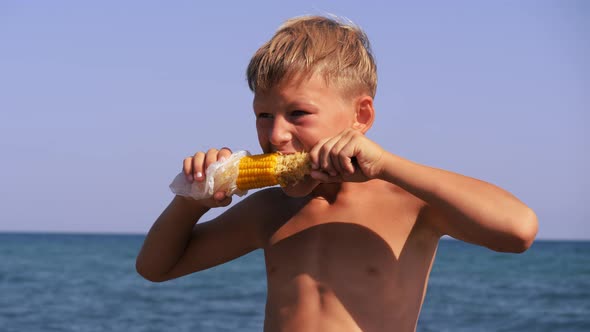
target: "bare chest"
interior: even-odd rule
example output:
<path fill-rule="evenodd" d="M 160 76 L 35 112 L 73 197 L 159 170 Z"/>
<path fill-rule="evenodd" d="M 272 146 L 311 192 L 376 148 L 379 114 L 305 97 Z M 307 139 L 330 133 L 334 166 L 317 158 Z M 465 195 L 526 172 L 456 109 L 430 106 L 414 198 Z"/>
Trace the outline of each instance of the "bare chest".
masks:
<path fill-rule="evenodd" d="M 359 198 L 353 201 L 347 201 L 331 204 L 321 201 L 308 203 L 296 213 L 287 220 L 277 221 L 268 236 L 266 249 L 267 253 L 304 254 L 320 258 L 332 258 L 346 254 L 353 254 L 347 249 L 354 249 L 358 252 L 362 248 L 371 251 L 389 251 L 394 256 L 399 255 L 409 235 L 415 227 L 418 213 L 415 204 L 408 200 L 391 201 Z"/>
<path fill-rule="evenodd" d="M 414 237 L 421 237 L 420 225 L 417 224 L 418 209 L 413 201 L 408 199 L 390 200 L 383 200 L 370 198 L 331 204 L 323 202 L 309 203 L 285 222 L 276 226 L 268 238 L 265 248 L 267 268 L 269 277 L 279 274 L 284 277 L 305 273 L 323 280 L 333 280 L 345 274 L 348 279 L 383 276 L 390 276 L 394 273 L 403 253 L 412 243 Z"/>
<path fill-rule="evenodd" d="M 332 206 L 324 204 L 307 205 L 285 222 L 275 227 L 265 247 L 265 256 L 267 268 L 268 288 L 267 314 L 279 320 L 297 316 L 295 312 L 311 318 L 321 314 L 322 320 L 332 315 L 339 320 L 350 315 L 356 317 L 359 325 L 381 324 L 385 326 L 394 321 L 407 320 L 412 326 L 419 311 L 428 274 L 436 248 L 436 241 L 425 240 L 425 231 L 417 222 L 418 210 L 411 200 L 386 201 L 358 199 L 354 202 L 346 202 L 341 206 Z M 398 307 L 406 307 L 397 318 L 394 309 Z M 277 308 L 284 308 L 289 314 L 283 315 Z M 386 313 L 382 308 L 389 308 Z"/>

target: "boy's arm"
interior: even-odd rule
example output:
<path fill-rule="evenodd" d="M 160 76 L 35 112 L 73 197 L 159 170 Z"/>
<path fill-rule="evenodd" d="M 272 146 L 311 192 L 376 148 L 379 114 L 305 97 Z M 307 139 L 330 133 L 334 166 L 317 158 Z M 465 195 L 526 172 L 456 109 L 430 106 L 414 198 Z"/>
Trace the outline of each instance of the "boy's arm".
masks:
<path fill-rule="evenodd" d="M 257 212 L 262 210 L 247 208 L 259 195 L 254 194 L 210 221 L 196 224 L 199 219 L 209 208 L 192 199 L 176 196 L 156 221 L 148 233 L 136 261 L 136 268 L 139 274 L 148 280 L 158 282 L 172 279 L 221 264 L 246 254 L 260 247 L 259 221 L 262 215 Z"/>
<path fill-rule="evenodd" d="M 150 281 L 163 281 L 175 278 L 220 264 L 243 255 L 259 247 L 260 231 L 259 226 L 264 216 L 259 212 L 265 210 L 256 208 L 259 195 L 252 195 L 211 221 L 197 224 L 198 220 L 211 208 L 225 206 L 231 203 L 231 197 L 226 197 L 225 193 L 221 191 L 215 193 L 211 198 L 199 200 L 176 196 L 155 222 L 147 235 L 142 248 L 136 260 L 136 268 L 139 274 Z M 205 170 L 214 162 L 231 155 L 231 150 L 224 148 L 219 150 L 211 149 L 206 152 L 197 152 L 194 156 L 183 159 L 183 171 L 188 181 L 205 181 Z"/>
<path fill-rule="evenodd" d="M 390 153 L 384 153 L 382 179 L 398 185 L 428 203 L 424 206 L 421 216 L 425 221 L 430 222 L 441 235 L 449 235 L 455 238 L 471 243 L 485 246 L 493 250 L 507 252 L 522 252 L 529 248 L 535 238 L 538 228 L 537 217 L 533 211 L 510 193 L 489 183 L 459 174 L 415 163 Z"/>
<path fill-rule="evenodd" d="M 337 136 L 321 141 L 310 151 L 314 178 L 324 182 L 361 181 L 378 178 L 396 185 L 411 193 L 426 202 L 419 217 L 425 221 L 431 223 L 441 236 L 448 235 L 464 241 L 484 246 L 496 251 L 521 252 L 527 249 L 532 243 L 536 235 L 538 227 L 536 215 L 532 210 L 515 197 L 506 191 L 489 183 L 451 172 L 418 164 L 389 153 L 357 131 L 348 129 Z"/>

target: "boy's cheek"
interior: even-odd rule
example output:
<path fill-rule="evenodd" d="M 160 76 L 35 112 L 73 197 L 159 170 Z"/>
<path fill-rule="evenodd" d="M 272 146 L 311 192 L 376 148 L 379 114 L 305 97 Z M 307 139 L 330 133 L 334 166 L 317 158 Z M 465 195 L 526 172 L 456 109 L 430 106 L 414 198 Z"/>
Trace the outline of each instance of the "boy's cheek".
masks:
<path fill-rule="evenodd" d="M 264 153 L 268 153 L 272 152 L 271 150 L 271 146 L 268 140 L 264 136 L 259 134 L 258 137 L 259 144 L 263 152 Z"/>

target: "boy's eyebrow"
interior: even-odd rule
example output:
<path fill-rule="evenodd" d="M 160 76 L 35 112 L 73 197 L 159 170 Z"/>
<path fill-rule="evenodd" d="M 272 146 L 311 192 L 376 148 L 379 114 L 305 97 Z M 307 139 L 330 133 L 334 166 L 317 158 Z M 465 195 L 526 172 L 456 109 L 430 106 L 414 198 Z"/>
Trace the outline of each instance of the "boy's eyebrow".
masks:
<path fill-rule="evenodd" d="M 286 104 L 287 108 L 298 108 L 315 109 L 319 107 L 315 104 L 316 103 L 306 101 L 293 101 Z"/>
<path fill-rule="evenodd" d="M 270 108 L 278 107 L 286 109 L 293 109 L 302 108 L 310 110 L 314 110 L 319 108 L 317 104 L 312 101 L 306 100 L 296 99 L 289 101 L 284 102 L 280 102 L 279 101 L 280 105 L 277 104 L 271 105 L 268 103 L 262 102 L 255 99 L 252 104 L 254 112 L 258 110 L 262 110 Z"/>

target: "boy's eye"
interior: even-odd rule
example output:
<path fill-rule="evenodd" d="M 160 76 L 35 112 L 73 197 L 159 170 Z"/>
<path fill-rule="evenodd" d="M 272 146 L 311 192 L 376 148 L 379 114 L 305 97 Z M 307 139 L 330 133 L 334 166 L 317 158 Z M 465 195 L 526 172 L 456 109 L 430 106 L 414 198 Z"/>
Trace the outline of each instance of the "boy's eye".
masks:
<path fill-rule="evenodd" d="M 296 110 L 291 112 L 291 116 L 300 117 L 298 116 L 303 116 L 307 114 L 309 114 L 305 111 L 300 110 Z"/>
<path fill-rule="evenodd" d="M 269 113 L 259 113 L 258 115 L 257 113 L 257 118 L 262 119 L 270 118 L 273 116 Z"/>

